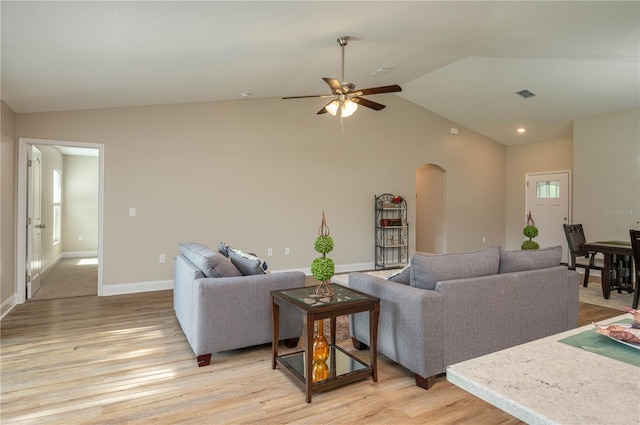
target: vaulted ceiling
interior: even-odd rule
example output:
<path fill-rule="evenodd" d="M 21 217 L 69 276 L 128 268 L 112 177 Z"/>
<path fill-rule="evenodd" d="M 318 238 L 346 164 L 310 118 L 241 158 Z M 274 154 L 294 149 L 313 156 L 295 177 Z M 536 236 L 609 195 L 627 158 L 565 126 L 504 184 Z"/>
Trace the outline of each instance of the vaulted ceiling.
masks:
<path fill-rule="evenodd" d="M 330 93 L 321 77 L 340 78 L 340 49 L 335 38 L 346 34 L 352 38 L 346 48 L 345 79 L 362 88 L 399 83 L 403 89 L 400 96 L 501 143 L 511 144 L 571 137 L 572 119 L 640 106 L 640 2 L 588 1 L 546 2 L 423 1 L 327 2 L 288 1 L 102 2 L 59 2 L 1 1 L 1 98 L 17 113 L 240 99 L 247 92 L 249 99 Z M 514 92 L 528 89 L 537 95 L 526 100 Z M 393 68 L 387 73 L 375 73 L 379 68 Z M 528 129 L 523 135 L 516 132 L 518 126 Z M 318 99 L 318 110 L 327 100 Z M 385 114 L 368 110 L 361 113 Z"/>

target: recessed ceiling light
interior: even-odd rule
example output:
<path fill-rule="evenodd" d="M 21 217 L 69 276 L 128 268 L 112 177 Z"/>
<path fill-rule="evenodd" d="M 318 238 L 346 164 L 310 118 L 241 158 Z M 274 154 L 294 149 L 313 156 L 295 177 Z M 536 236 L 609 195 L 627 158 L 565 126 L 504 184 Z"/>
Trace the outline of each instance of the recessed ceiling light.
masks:
<path fill-rule="evenodd" d="M 521 127 L 522 128 L 518 128 L 517 131 L 518 133 L 522 133 L 521 134 L 526 132 L 526 129 Z"/>
<path fill-rule="evenodd" d="M 248 92 L 241 92 L 240 95 L 242 98 L 246 98 L 250 96 L 252 94 Z"/>

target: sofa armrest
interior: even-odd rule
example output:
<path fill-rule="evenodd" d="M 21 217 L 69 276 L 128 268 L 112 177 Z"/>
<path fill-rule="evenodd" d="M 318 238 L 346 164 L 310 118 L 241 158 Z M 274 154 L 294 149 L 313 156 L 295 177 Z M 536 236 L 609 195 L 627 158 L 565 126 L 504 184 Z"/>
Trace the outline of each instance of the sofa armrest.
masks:
<path fill-rule="evenodd" d="M 190 340 L 192 347 L 197 355 L 234 349 L 271 342 L 272 334 L 271 300 L 270 291 L 305 286 L 305 275 L 301 272 L 282 272 L 261 275 L 221 278 L 206 278 L 196 279 L 191 283 L 194 287 L 191 303 L 193 309 L 191 314 L 193 331 Z M 302 332 L 302 317 L 291 309 L 283 308 L 280 314 L 280 335 L 282 339 L 299 337 Z"/>
<path fill-rule="evenodd" d="M 437 292 L 413 287 L 362 273 L 351 273 L 349 277 L 349 287 L 377 297 L 381 300 L 378 336 L 378 351 L 392 360 L 401 364 L 422 377 L 427 377 L 443 372 L 443 341 L 444 337 L 443 316 L 443 295 Z M 368 314 L 361 313 L 350 316 L 350 334 L 369 346 L 369 335 L 368 331 L 369 321 Z"/>

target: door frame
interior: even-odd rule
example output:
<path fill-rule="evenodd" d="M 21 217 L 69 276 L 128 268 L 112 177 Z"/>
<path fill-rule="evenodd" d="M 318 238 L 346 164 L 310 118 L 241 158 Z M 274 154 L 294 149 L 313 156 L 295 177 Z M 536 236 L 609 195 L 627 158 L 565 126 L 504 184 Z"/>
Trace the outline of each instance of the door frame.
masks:
<path fill-rule="evenodd" d="M 27 222 L 27 176 L 28 172 L 27 161 L 28 151 L 31 145 L 65 146 L 98 149 L 99 153 L 99 173 L 98 196 L 99 200 L 98 213 L 98 296 L 103 295 L 103 228 L 104 206 L 104 144 L 97 143 L 28 138 L 18 138 L 17 197 L 16 216 L 17 228 L 16 277 L 15 296 L 16 304 L 23 304 L 26 300 L 26 260 L 28 227 Z"/>

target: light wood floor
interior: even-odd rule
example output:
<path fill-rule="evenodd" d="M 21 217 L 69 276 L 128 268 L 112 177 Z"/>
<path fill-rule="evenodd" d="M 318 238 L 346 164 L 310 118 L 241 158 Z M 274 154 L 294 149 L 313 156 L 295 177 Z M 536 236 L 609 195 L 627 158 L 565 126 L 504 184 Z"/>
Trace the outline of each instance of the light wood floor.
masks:
<path fill-rule="evenodd" d="M 1 423 L 76 424 L 187 424 L 262 423 L 326 424 L 330 423 L 417 424 L 516 424 L 521 422 L 447 382 L 445 377 L 440 377 L 428 392 L 416 387 L 412 373 L 383 357 L 379 360 L 379 380 L 375 384 L 369 379 L 330 391 L 314 395 L 312 404 L 305 403 L 303 392 L 280 371 L 271 369 L 269 345 L 215 355 L 210 366 L 199 368 L 173 313 L 171 290 L 148 293 L 108 297 L 87 297 L 29 302 L 18 306 L 1 322 Z M 580 304 L 580 324 L 620 315 L 619 311 L 588 304 Z M 368 351 L 358 354 L 368 359 Z"/>

